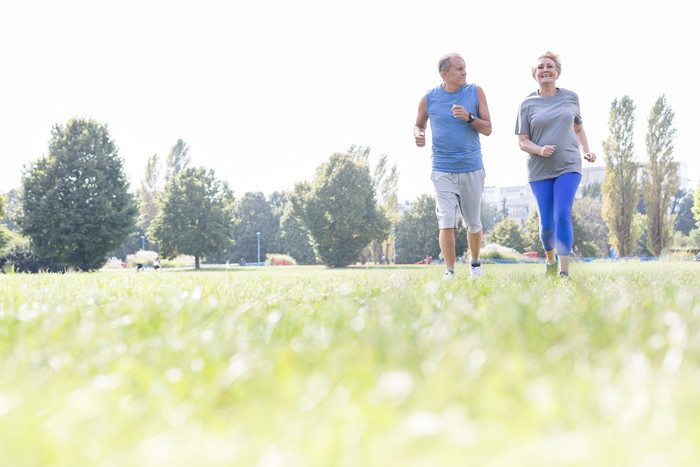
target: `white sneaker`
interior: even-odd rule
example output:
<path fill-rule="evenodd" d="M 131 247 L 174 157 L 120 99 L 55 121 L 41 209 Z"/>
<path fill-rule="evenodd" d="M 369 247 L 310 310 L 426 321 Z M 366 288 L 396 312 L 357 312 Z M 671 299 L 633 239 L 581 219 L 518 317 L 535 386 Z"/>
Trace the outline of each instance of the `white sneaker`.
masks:
<path fill-rule="evenodd" d="M 443 276 L 443 280 L 455 280 L 456 277 L 455 276 L 454 272 L 448 271 L 446 271 Z"/>
<path fill-rule="evenodd" d="M 477 266 L 474 266 L 470 265 L 470 279 L 480 278 L 483 274 L 482 267 L 481 265 Z"/>

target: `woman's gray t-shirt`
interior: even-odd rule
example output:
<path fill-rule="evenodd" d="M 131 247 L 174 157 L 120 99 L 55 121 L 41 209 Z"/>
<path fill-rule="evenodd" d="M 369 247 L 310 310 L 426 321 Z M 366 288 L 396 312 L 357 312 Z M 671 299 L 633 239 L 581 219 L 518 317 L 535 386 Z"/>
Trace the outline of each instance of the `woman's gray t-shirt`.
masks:
<path fill-rule="evenodd" d="M 561 88 L 554 96 L 546 97 L 533 92 L 521 103 L 516 124 L 515 134 L 529 134 L 529 139 L 538 145 L 557 145 L 554 152 L 549 158 L 538 155 L 530 154 L 527 166 L 528 170 L 528 181 L 532 182 L 555 178 L 563 174 L 572 172 L 581 173 L 582 169 L 581 155 L 579 149 L 578 140 L 574 131 L 574 123 L 582 125 L 578 95 L 571 91 Z"/>

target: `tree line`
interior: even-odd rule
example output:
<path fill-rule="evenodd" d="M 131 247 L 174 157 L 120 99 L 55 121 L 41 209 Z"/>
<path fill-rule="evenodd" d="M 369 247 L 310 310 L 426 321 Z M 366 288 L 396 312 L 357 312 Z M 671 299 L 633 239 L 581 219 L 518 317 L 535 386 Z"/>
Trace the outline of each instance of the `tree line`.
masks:
<path fill-rule="evenodd" d="M 374 168 L 370 167 L 370 148 L 353 146 L 343 153 L 334 153 L 318 168 L 312 180 L 299 182 L 289 192 L 246 193 L 237 199 L 235 192 L 210 169 L 192 166 L 192 156 L 186 143 L 179 139 L 163 161 L 156 153 L 147 160 L 144 175 L 135 193 L 130 190 L 116 146 L 106 126 L 89 119 L 74 119 L 52 128 L 48 154 L 29 165 L 23 174 L 21 187 L 0 199 L 0 228 L 1 266 L 8 262 L 19 270 L 92 270 L 100 268 L 111 255 L 122 258 L 145 247 L 168 259 L 180 254 L 194 256 L 197 269 L 202 261 L 217 263 L 249 263 L 274 253 L 289 255 L 301 264 L 323 264 L 338 268 L 358 261 L 411 263 L 439 255 L 434 197 L 421 195 L 402 217 L 397 197 L 398 171 L 382 154 Z M 582 256 L 606 256 L 612 248 L 618 256 L 658 255 L 670 245 L 700 247 L 700 187 L 694 192 L 680 190 L 673 153 L 674 115 L 662 95 L 650 111 L 646 141 L 647 160 L 641 169 L 634 156 L 633 134 L 635 105 L 627 95 L 611 104 L 608 137 L 604 142 L 606 173 L 604 184 L 585 187 L 574 206 L 574 251 Z M 543 252 L 539 239 L 537 211 L 531 212 L 523 229 L 508 214 L 505 204 L 499 209 L 484 203 L 481 214 L 487 241 L 522 251 Z M 462 225 L 457 231 L 457 252 L 466 252 L 466 231 Z"/>

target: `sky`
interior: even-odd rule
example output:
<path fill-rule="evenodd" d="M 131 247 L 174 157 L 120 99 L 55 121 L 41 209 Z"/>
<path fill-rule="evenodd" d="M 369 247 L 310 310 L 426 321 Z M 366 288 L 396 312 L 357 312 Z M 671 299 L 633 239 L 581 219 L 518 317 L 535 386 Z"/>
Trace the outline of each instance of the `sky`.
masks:
<path fill-rule="evenodd" d="M 482 138 L 487 187 L 526 184 L 526 155 L 519 150 L 514 132 L 518 104 L 537 87 L 530 70 L 542 52 L 552 50 L 561 56 L 562 72 L 557 85 L 577 92 L 590 147 L 604 166 L 603 142 L 607 137 L 611 102 L 627 94 L 636 103 L 635 148 L 637 161 L 646 161 L 645 137 L 648 117 L 654 102 L 663 94 L 675 114 L 675 160 L 685 162 L 693 189 L 700 179 L 700 152 L 693 136 L 700 126 L 700 59 L 700 2 L 693 0 L 587 0 L 493 0 L 485 1 L 447 0 L 439 2 L 364 0 L 234 0 L 25 0 L 0 3 L 0 152 L 0 193 L 20 187 L 22 174 L 33 162 L 46 155 L 52 127 L 74 118 L 90 118 L 108 126 L 134 191 L 143 179 L 147 159 L 155 153 L 163 160 L 179 138 L 189 145 L 193 165 L 211 169 L 241 197 L 245 192 L 292 190 L 296 182 L 313 179 L 316 169 L 333 153 L 346 151 L 351 145 L 370 147 L 372 164 L 383 154 L 399 169 L 399 201 L 410 201 L 430 192 L 430 147 L 416 148 L 412 133 L 419 101 L 426 92 L 441 83 L 436 61 L 445 53 L 458 52 L 465 58 L 469 81 L 483 88 L 492 118 L 493 134 Z"/>

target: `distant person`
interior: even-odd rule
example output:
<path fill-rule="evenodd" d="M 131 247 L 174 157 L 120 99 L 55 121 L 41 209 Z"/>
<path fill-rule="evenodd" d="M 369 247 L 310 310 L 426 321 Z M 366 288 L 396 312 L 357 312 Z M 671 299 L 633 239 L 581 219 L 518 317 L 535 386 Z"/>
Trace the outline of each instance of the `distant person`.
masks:
<path fill-rule="evenodd" d="M 153 266 L 155 270 L 159 270 L 161 266 L 160 267 L 160 262 L 158 256 L 155 260 L 154 265 L 155 266 Z"/>
<path fill-rule="evenodd" d="M 572 208 L 576 192 L 581 179 L 582 166 L 581 157 L 592 163 L 596 161 L 596 155 L 590 151 L 580 112 L 578 94 L 555 85 L 561 73 L 561 64 L 557 55 L 549 51 L 539 57 L 537 63 L 532 69 L 532 74 L 540 88 L 528 96 L 520 105 L 515 132 L 518 136 L 520 149 L 529 154 L 527 165 L 529 183 L 537 202 L 540 225 L 540 236 L 546 255 L 546 275 L 569 277 L 569 262 L 573 241 Z"/>
<path fill-rule="evenodd" d="M 436 198 L 436 211 L 439 229 L 439 242 L 446 269 L 443 279 L 455 279 L 455 230 L 460 216 L 466 221 L 468 242 L 471 255 L 470 268 L 470 279 L 482 276 L 481 262 L 479 256 L 483 236 L 480 211 L 485 175 L 481 151 L 480 134 L 488 136 L 492 130 L 489 112 L 484 91 L 475 84 L 467 84 L 465 60 L 458 54 L 447 54 L 438 61 L 438 70 L 442 79 L 442 84 L 429 91 L 420 101 L 414 131 L 415 142 L 418 147 L 425 147 L 425 131 L 429 119 L 432 133 L 432 170 L 431 179 L 434 185 Z"/>

